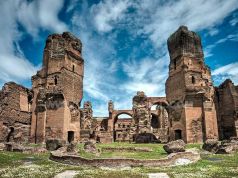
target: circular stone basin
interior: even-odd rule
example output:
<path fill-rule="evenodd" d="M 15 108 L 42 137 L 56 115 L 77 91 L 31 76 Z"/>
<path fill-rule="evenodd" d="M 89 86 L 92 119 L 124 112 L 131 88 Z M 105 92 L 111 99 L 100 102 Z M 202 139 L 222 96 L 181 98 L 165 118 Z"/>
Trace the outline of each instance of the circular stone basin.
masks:
<path fill-rule="evenodd" d="M 101 148 L 102 151 L 128 151 L 143 152 L 151 152 L 154 151 L 150 148 L 144 147 L 139 148 L 137 147 L 104 147 L 106 148 Z"/>
<path fill-rule="evenodd" d="M 154 166 L 152 167 L 172 166 L 176 166 L 181 159 L 186 160 L 186 163 L 192 163 L 197 161 L 201 158 L 199 153 L 189 152 L 184 152 L 174 153 L 169 155 L 165 158 L 161 159 L 146 159 L 142 160 L 140 159 L 124 158 L 126 159 L 120 158 L 98 158 L 90 159 L 84 158 L 78 155 L 71 155 L 67 153 L 63 153 L 59 151 L 52 151 L 50 155 L 50 159 L 54 161 L 66 164 L 82 166 L 83 165 L 87 166 L 102 167 L 120 167 L 124 166 L 133 167 L 139 167 L 143 166 L 145 167 L 149 167 Z"/>

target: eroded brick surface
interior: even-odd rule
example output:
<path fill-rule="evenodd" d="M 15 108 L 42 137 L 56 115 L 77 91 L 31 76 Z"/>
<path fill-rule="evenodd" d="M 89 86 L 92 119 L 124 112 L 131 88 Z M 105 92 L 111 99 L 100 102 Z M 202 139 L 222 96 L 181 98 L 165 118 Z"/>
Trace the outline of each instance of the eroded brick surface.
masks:
<path fill-rule="evenodd" d="M 168 40 L 168 47 L 170 58 L 169 71 L 169 75 L 165 85 L 166 91 L 166 96 L 162 97 L 154 97 L 148 96 L 143 91 L 139 91 L 132 99 L 133 107 L 122 110 L 117 109 L 112 100 L 108 102 L 108 116 L 104 117 L 94 117 L 92 103 L 88 101 L 81 105 L 83 94 L 84 60 L 82 57 L 82 42 L 67 31 L 62 34 L 53 34 L 48 37 L 45 45 L 42 69 L 32 76 L 32 90 L 23 87 L 12 82 L 6 83 L 0 93 L 0 141 L 29 142 L 42 143 L 52 139 L 64 143 L 74 143 L 78 141 L 87 141 L 92 140 L 103 143 L 109 143 L 115 141 L 125 141 L 129 142 L 136 141 L 144 143 L 149 142 L 160 142 L 164 143 L 174 140 L 181 139 L 188 143 L 192 143 L 203 142 L 208 139 L 226 139 L 232 137 L 237 137 L 238 131 L 238 87 L 233 84 L 231 80 L 227 80 L 218 87 L 213 86 L 210 69 L 204 62 L 204 56 L 200 38 L 198 34 L 189 30 L 186 26 L 181 26 L 178 30 L 171 35 Z M 125 118 L 119 118 L 123 114 L 127 114 Z"/>
<path fill-rule="evenodd" d="M 28 89 L 13 82 L 9 82 L 4 85 L 2 90 L 0 94 L 0 131 L 1 129 L 0 136 L 0 141 L 3 142 L 11 141 L 18 142 L 28 142 L 29 137 L 30 133 L 31 115 L 32 92 Z"/>

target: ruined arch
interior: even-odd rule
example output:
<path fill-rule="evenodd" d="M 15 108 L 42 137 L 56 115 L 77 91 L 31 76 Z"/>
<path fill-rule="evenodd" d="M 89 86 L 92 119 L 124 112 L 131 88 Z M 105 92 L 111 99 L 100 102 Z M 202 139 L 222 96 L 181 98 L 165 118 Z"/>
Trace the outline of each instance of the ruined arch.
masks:
<path fill-rule="evenodd" d="M 129 133 L 132 120 L 132 113 L 130 112 L 123 111 L 119 111 L 114 115 L 113 124 L 113 140 L 116 141 L 129 141 Z M 123 115 L 129 116 L 128 117 L 122 118 L 118 118 Z"/>
<path fill-rule="evenodd" d="M 148 99 L 150 103 L 151 106 L 158 104 L 165 106 L 168 106 L 168 100 L 167 102 L 166 97 L 148 97 Z"/>
<path fill-rule="evenodd" d="M 114 125 L 118 120 L 119 118 L 120 120 L 119 116 L 123 115 L 127 115 L 132 119 L 133 116 L 132 113 L 128 112 L 121 112 L 117 113 L 114 117 Z"/>
<path fill-rule="evenodd" d="M 160 127 L 160 122 L 159 118 L 157 114 L 151 113 L 151 124 L 152 128 L 160 128 L 161 126 Z"/>
<path fill-rule="evenodd" d="M 152 97 L 150 104 L 151 102 L 151 124 L 152 128 L 165 128 L 169 127 L 169 108 L 168 103 L 165 98 L 161 97 L 154 97 L 153 99 Z"/>
<path fill-rule="evenodd" d="M 131 110 L 113 110 L 111 116 L 110 120 L 111 118 L 111 125 L 112 127 L 117 120 L 119 118 L 117 117 L 123 114 L 130 115 L 128 116 L 133 117 L 133 111 Z"/>

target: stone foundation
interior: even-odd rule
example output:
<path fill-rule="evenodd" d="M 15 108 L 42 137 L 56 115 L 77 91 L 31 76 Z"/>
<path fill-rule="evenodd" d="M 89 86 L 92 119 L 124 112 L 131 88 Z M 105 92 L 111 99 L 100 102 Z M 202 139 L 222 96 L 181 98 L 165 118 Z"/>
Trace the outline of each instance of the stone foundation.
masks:
<path fill-rule="evenodd" d="M 51 152 L 50 157 L 51 160 L 62 163 L 67 164 L 80 166 L 84 165 L 84 166 L 105 167 L 120 167 L 124 166 L 127 167 L 127 166 L 138 167 L 144 166 L 145 167 L 159 167 L 176 165 L 176 161 L 179 159 L 185 159 L 194 162 L 198 161 L 200 158 L 200 154 L 196 153 L 188 152 L 178 153 L 169 155 L 167 158 L 163 159 L 151 159 L 147 160 L 127 159 L 114 159 L 110 158 L 106 159 L 87 159 L 79 156 L 73 155 L 62 154 L 62 153 L 58 151 L 53 151 L 55 152 Z"/>

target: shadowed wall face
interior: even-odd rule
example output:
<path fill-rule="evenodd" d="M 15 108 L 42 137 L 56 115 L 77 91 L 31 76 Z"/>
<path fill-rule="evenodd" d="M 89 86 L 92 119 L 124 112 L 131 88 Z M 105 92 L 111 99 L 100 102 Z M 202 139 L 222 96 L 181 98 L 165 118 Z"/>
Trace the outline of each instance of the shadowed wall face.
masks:
<path fill-rule="evenodd" d="M 36 75 L 32 77 L 33 88 L 35 96 L 33 102 L 33 109 L 31 133 L 32 139 L 36 142 L 43 142 L 47 139 L 53 138 L 56 139 L 61 139 L 67 142 L 68 140 L 73 141 L 72 138 L 79 141 L 80 135 L 80 106 L 83 95 L 83 85 L 84 65 L 84 61 L 81 55 L 82 49 L 82 45 L 81 41 L 68 32 L 64 32 L 63 34 L 54 34 L 49 36 L 46 41 L 44 52 L 43 67 Z M 70 140 L 68 137 L 74 133 L 74 137 L 70 136 Z"/>
<path fill-rule="evenodd" d="M 170 134 L 171 139 L 181 138 L 188 142 L 202 142 L 206 139 L 211 138 L 217 138 L 218 134 L 217 129 L 217 120 L 214 99 L 214 88 L 212 83 L 210 69 L 205 65 L 200 37 L 195 32 L 189 31 L 187 27 L 181 26 L 176 32 L 169 37 L 168 42 L 168 46 L 170 57 L 169 76 L 166 82 L 166 97 L 171 107 L 170 110 L 169 116 L 172 123 L 172 128 Z"/>
<path fill-rule="evenodd" d="M 227 79 L 218 87 L 216 89 L 217 102 L 218 118 L 219 133 L 220 139 L 228 139 L 231 137 L 237 137 L 238 135 L 238 95 L 237 86 L 234 85 L 231 80 Z"/>
<path fill-rule="evenodd" d="M 8 141 L 21 143 L 30 141 L 29 140 L 30 133 L 31 115 L 31 105 L 32 91 L 24 87 L 13 82 L 10 82 L 5 84 L 2 91 L 0 91 L 0 142 L 4 142 Z"/>

